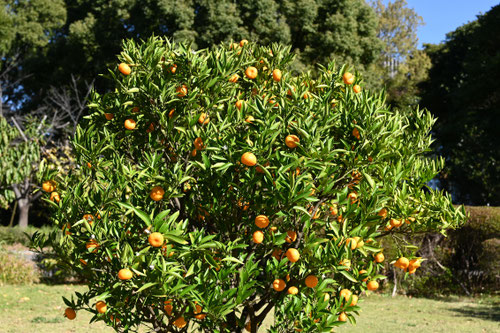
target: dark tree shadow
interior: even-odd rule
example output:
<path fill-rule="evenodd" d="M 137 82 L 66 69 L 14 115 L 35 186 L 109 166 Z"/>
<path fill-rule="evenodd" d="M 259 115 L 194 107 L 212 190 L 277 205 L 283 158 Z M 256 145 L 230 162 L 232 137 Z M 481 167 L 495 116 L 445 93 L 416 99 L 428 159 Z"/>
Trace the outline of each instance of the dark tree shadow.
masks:
<path fill-rule="evenodd" d="M 464 306 L 460 308 L 448 309 L 448 311 L 453 312 L 463 317 L 470 317 L 493 321 L 500 322 L 500 305 L 496 304 L 487 305 L 469 306 Z"/>

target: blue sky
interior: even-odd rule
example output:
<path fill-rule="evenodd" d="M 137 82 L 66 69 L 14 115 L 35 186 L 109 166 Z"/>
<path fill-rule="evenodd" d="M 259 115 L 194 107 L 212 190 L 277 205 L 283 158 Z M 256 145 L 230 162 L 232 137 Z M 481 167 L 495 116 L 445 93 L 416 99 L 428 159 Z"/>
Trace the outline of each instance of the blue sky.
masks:
<path fill-rule="evenodd" d="M 420 27 L 418 31 L 419 47 L 424 43 L 441 43 L 445 38 L 446 33 L 453 31 L 458 27 L 468 22 L 475 20 L 478 14 L 487 12 L 494 6 L 500 4 L 500 0 L 407 0 L 408 7 L 415 9 L 418 14 L 424 19 L 425 25 Z"/>

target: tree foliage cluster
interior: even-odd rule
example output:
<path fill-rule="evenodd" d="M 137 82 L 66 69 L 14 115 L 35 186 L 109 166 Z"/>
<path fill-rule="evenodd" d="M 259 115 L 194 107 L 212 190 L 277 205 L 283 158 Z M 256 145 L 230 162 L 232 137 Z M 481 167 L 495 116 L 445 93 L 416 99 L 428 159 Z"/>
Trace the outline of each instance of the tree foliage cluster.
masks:
<path fill-rule="evenodd" d="M 380 238 L 391 234 L 398 242 L 399 256 L 388 259 L 403 269 L 414 274 L 421 261 L 400 235 L 459 227 L 464 218 L 463 211 L 452 206 L 450 197 L 425 185 L 442 167 L 442 160 L 425 157 L 432 141 L 428 133 L 435 121 L 428 111 L 391 112 L 384 101 L 384 94 L 365 91 L 360 77 L 330 63 L 313 79 L 308 72 L 292 76 L 290 48 L 277 44 L 262 46 L 255 43 L 225 44 L 199 51 L 156 37 L 142 43 L 127 40 L 116 64 L 105 76 L 115 88 L 104 94 L 93 93 L 89 106 L 92 111 L 78 127 L 72 144 L 79 167 L 66 175 L 48 169 L 44 171 L 44 196 L 51 205 L 57 230 L 48 237 L 33 237 L 40 250 L 51 244 L 60 261 L 89 281 L 89 290 L 67 301 L 69 318 L 74 317 L 74 310 L 87 310 L 119 331 L 147 324 L 159 332 L 186 332 L 191 322 L 206 332 L 255 332 L 273 307 L 276 321 L 269 332 L 324 332 L 349 320 L 354 322 L 358 299 L 364 291 L 377 289 L 382 276 L 378 272 L 384 259 Z"/>
<path fill-rule="evenodd" d="M 64 84 L 69 82 L 70 73 L 90 82 L 111 62 L 120 49 L 122 40 L 128 38 L 145 39 L 152 35 L 171 37 L 177 41 L 191 42 L 194 48 L 204 48 L 223 42 L 245 38 L 265 44 L 276 42 L 292 45 L 292 49 L 299 54 L 297 67 L 328 62 L 333 57 L 340 61 L 360 65 L 368 65 L 374 62 L 383 46 L 377 37 L 377 18 L 372 8 L 363 0 L 264 0 L 216 1 L 194 0 L 181 2 L 173 0 L 151 1 L 122 0 L 106 1 L 59 1 L 37 0 L 39 6 L 60 14 L 61 20 L 51 21 L 51 25 L 40 26 L 44 33 L 50 28 L 50 45 L 41 52 L 34 52 L 24 59 L 23 70 L 32 75 L 24 81 L 22 93 L 36 100 L 41 89 L 47 89 L 56 82 Z M 29 6 L 41 18 L 46 13 Z M 105 81 L 96 81 L 98 88 L 106 88 Z M 29 4 L 33 1 L 11 1 L 10 6 L 17 3 Z"/>
<path fill-rule="evenodd" d="M 441 185 L 452 193 L 456 201 L 476 205 L 500 205 L 500 141 L 498 133 L 500 126 L 500 83 L 497 79 L 500 74 L 500 6 L 495 6 L 491 10 L 474 21 L 464 25 L 447 35 L 446 41 L 439 45 L 426 45 L 426 51 L 432 60 L 432 67 L 429 73 L 429 79 L 422 84 L 422 105 L 428 108 L 440 119 L 435 129 L 437 141 L 435 146 L 438 153 L 446 157 L 446 167 L 440 178 Z"/>

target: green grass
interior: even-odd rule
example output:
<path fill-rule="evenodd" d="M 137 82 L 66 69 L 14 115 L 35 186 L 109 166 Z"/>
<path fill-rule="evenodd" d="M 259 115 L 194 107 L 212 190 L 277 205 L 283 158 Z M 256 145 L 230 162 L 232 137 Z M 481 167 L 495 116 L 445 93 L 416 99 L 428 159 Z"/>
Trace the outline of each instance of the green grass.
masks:
<path fill-rule="evenodd" d="M 357 320 L 357 325 L 344 325 L 335 331 L 344 333 L 361 332 L 379 333 L 392 332 L 450 332 L 455 333 L 464 332 L 500 332 L 500 297 L 463 298 L 451 297 L 439 299 L 411 298 L 400 296 L 394 298 L 383 295 L 373 295 L 359 303 L 362 309 Z"/>
<path fill-rule="evenodd" d="M 86 287 L 82 286 L 64 285 L 58 285 L 52 286 L 41 284 L 33 285 L 5 285 L 0 287 L 0 333 L 7 333 L 28 332 L 47 333 L 58 333 L 89 332 L 95 330 L 99 332 L 113 332 L 113 330 L 107 327 L 102 323 L 88 324 L 92 314 L 82 311 L 78 311 L 76 320 L 70 321 L 63 317 L 64 310 L 66 307 L 62 301 L 61 296 L 70 296 L 73 291 L 84 291 Z"/>
<path fill-rule="evenodd" d="M 346 324 L 336 329 L 336 332 L 348 333 L 353 332 L 385 333 L 396 332 L 451 332 L 455 333 L 466 332 L 500 332 L 500 297 L 462 298 L 455 297 L 440 299 L 409 298 L 400 296 L 394 298 L 383 295 L 373 295 L 360 301 L 362 309 L 361 315 L 357 319 L 357 325 Z M 42 333 L 49 332 L 80 333 L 93 331 L 104 332 L 114 332 L 102 323 L 87 324 L 92 316 L 84 311 L 78 311 L 76 320 L 70 321 L 63 317 L 65 306 L 60 296 L 69 296 L 75 291 L 85 291 L 85 286 L 63 285 L 51 286 L 40 284 L 28 286 L 0 286 L 0 333 L 33 332 Z"/>

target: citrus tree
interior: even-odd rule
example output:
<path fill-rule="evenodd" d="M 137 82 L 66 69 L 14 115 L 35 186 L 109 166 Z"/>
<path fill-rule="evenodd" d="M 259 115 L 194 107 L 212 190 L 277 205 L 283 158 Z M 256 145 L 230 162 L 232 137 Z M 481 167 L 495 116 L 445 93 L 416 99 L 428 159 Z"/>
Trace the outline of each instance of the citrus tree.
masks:
<path fill-rule="evenodd" d="M 37 194 L 33 194 L 33 190 L 37 188 L 39 181 L 36 176 L 41 158 L 41 147 L 42 139 L 40 132 L 43 126 L 43 122 L 31 117 L 26 118 L 24 131 L 20 126 L 17 121 L 13 118 L 12 122 L 16 125 L 9 123 L 6 118 L 0 116 L 0 208 L 7 209 L 10 204 L 14 203 L 11 224 L 17 208 L 19 208 L 19 225 L 22 229 L 28 226 L 28 216 L 30 207 L 33 201 L 41 195 Z"/>
<path fill-rule="evenodd" d="M 363 91 L 360 77 L 330 63 L 314 79 L 307 73 L 293 77 L 286 71 L 293 58 L 288 47 L 275 44 L 269 47 L 243 41 L 198 51 L 162 38 L 152 38 L 145 42 L 124 41 L 119 65 L 107 74 L 116 89 L 103 95 L 94 92 L 89 105 L 91 112 L 77 128 L 73 143 L 75 155 L 80 166 L 64 177 L 45 169 L 46 198 L 54 208 L 53 221 L 61 229 L 47 237 L 33 236 L 33 247 L 52 246 L 63 265 L 73 269 L 87 281 L 89 290 L 65 301 L 67 318 L 74 319 L 79 308 L 95 313 L 91 321 L 102 320 L 119 331 L 131 331 L 144 324 L 159 332 L 228 332 L 257 331 L 272 309 L 275 317 L 268 332 L 326 332 L 348 320 L 354 323 L 360 295 L 378 289 L 384 254 L 378 240 L 392 234 L 401 248 L 395 264 L 410 274 L 415 273 L 423 259 L 415 256 L 415 250 L 400 235 L 457 227 L 463 220 L 464 212 L 452 206 L 450 197 L 426 186 L 444 164 L 426 157 L 432 140 L 429 133 L 434 120 L 428 112 L 417 110 L 403 114 L 391 112 L 384 103 L 384 94 Z"/>

